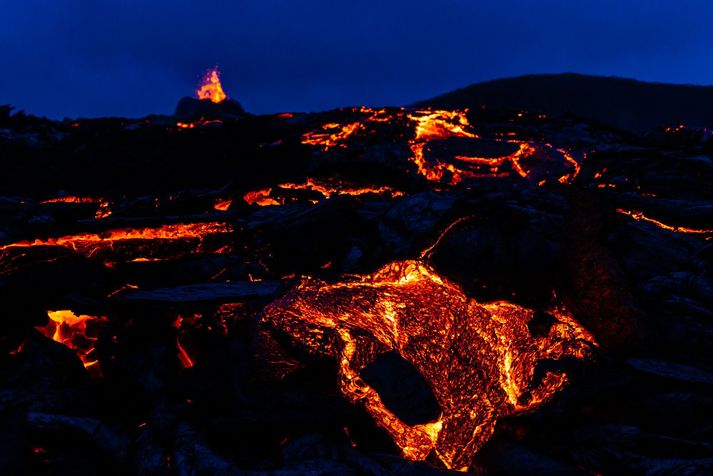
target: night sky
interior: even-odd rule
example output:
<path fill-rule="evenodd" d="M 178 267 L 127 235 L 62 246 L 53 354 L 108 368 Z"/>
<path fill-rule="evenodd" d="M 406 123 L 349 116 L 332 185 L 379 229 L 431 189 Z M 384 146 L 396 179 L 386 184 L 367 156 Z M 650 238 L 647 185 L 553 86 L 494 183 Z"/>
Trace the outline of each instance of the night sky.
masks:
<path fill-rule="evenodd" d="M 397 0 L 346 1 L 328 0 L 195 0 L 25 0 L 3 3 L 0 23 L 0 104 L 10 104 L 29 113 L 55 118 L 118 115 L 134 117 L 154 113 L 172 113 L 179 98 L 191 94 L 203 70 L 219 64 L 226 92 L 251 112 L 312 111 L 350 105 L 404 105 L 480 81 L 529 73 L 576 72 L 680 83 L 713 84 L 713 3 L 708 0 L 569 0 L 565 1 Z"/>

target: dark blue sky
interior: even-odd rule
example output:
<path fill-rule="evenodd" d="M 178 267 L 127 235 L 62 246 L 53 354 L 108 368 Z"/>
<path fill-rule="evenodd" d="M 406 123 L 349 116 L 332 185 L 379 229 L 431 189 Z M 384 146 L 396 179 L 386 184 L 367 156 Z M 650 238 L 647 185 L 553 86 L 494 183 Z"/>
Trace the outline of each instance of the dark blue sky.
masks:
<path fill-rule="evenodd" d="M 709 0 L 519 0 L 351 0 L 194 0 L 26 0 L 4 3 L 0 17 L 0 104 L 11 104 L 30 113 L 52 117 L 120 115 L 139 116 L 151 113 L 171 113 L 179 97 L 191 94 L 202 71 L 216 64 L 222 69 L 225 91 L 253 113 L 320 110 L 347 105 L 402 105 L 483 80 L 530 73 L 571 71 L 678 83 L 713 84 L 713 3 Z"/>

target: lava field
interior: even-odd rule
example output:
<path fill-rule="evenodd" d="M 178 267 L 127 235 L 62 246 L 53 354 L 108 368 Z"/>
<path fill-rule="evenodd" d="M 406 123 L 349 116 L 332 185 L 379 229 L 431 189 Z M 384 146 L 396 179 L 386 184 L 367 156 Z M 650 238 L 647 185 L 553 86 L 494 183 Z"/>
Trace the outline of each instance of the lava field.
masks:
<path fill-rule="evenodd" d="M 347 108 L 320 113 L 246 114 L 237 103 L 207 93 L 199 99 L 184 99 L 174 117 L 47 120 L 0 108 L 0 297 L 4 308 L 0 338 L 0 469 L 3 474 L 54 475 L 432 475 L 468 471 L 482 475 L 711 474 L 713 470 L 713 133 L 681 125 L 637 135 L 573 117 L 551 117 L 528 111 Z"/>

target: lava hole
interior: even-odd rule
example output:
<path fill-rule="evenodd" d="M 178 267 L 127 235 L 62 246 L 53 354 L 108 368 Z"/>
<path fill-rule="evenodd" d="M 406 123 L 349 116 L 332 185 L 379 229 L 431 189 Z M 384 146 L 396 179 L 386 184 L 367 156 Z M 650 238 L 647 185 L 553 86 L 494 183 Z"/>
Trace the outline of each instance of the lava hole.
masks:
<path fill-rule="evenodd" d="M 396 352 L 392 351 L 381 354 L 370 364 L 364 368 L 360 374 L 364 381 L 378 392 L 385 406 L 406 424 L 411 426 L 429 422 L 438 418 L 441 412 L 440 407 L 430 387 L 416 369 Z"/>
<path fill-rule="evenodd" d="M 528 329 L 531 335 L 535 337 L 545 337 L 548 335 L 551 328 L 558 320 L 550 313 L 539 310 L 536 310 L 532 318 L 528 323 Z"/>

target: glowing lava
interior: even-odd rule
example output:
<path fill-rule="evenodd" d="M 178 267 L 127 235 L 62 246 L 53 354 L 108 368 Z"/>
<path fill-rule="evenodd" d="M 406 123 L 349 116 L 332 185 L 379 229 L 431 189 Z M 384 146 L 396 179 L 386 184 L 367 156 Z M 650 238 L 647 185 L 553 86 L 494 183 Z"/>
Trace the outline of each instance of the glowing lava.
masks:
<path fill-rule="evenodd" d="M 346 147 L 347 140 L 359 133 L 363 133 L 367 131 L 366 124 L 370 122 L 391 122 L 393 119 L 385 108 L 376 110 L 370 108 L 362 107 L 352 109 L 352 111 L 364 115 L 362 119 L 347 124 L 333 123 L 327 123 L 322 125 L 320 129 L 306 133 L 302 137 L 303 144 L 321 147 L 324 152 L 336 147 Z"/>
<path fill-rule="evenodd" d="M 243 197 L 243 200 L 250 205 L 267 206 L 278 205 L 282 204 L 270 196 L 273 190 L 272 188 L 259 189 L 261 190 L 251 191 L 247 192 Z"/>
<path fill-rule="evenodd" d="M 396 197 L 403 196 L 403 192 L 399 191 L 387 186 L 361 187 L 333 180 L 320 180 L 309 178 L 304 183 L 284 183 L 273 187 L 247 192 L 243 198 L 245 202 L 251 205 L 267 206 L 274 205 L 282 205 L 286 203 L 286 198 L 283 196 L 285 191 L 291 190 L 315 192 L 320 194 L 324 199 L 328 199 L 333 196 L 341 195 L 360 196 L 369 194 L 378 195 L 384 195 L 392 198 Z M 320 200 L 312 199 L 311 203 L 316 203 Z"/>
<path fill-rule="evenodd" d="M 57 197 L 41 201 L 40 204 L 61 203 L 71 203 L 76 204 L 95 203 L 99 203 L 103 200 L 91 197 L 69 196 L 63 196 L 61 197 Z"/>
<path fill-rule="evenodd" d="M 360 108 L 351 111 L 362 115 L 361 119 L 346 123 L 326 123 L 318 129 L 302 135 L 302 144 L 320 147 L 324 151 L 339 148 L 346 148 L 353 138 L 368 135 L 374 131 L 373 127 L 380 123 L 411 127 L 412 138 L 408 143 L 412 155 L 410 159 L 416 167 L 417 172 L 429 181 L 443 185 L 456 185 L 467 179 L 507 177 L 513 172 L 523 178 L 537 181 L 538 185 L 546 184 L 549 177 L 543 177 L 541 173 L 533 171 L 544 167 L 548 174 L 557 172 L 557 182 L 570 184 L 580 171 L 580 165 L 567 150 L 556 148 L 549 144 L 542 144 L 510 137 L 517 134 L 508 132 L 508 138 L 492 138 L 487 140 L 515 146 L 515 152 L 499 157 L 484 157 L 455 155 L 456 163 L 426 158 L 426 152 L 430 142 L 458 138 L 476 141 L 483 140 L 474 130 L 467 117 L 467 110 L 412 110 L 404 109 L 396 110 Z"/>
<path fill-rule="evenodd" d="M 216 199 L 214 203 L 214 209 L 217 211 L 228 211 L 232 203 L 232 199 L 230 198 L 226 198 L 228 199 Z"/>
<path fill-rule="evenodd" d="M 528 326 L 535 316 L 534 311 L 503 301 L 483 304 L 468 298 L 458 286 L 438 275 L 433 269 L 419 261 L 404 261 L 390 264 L 373 274 L 353 278 L 333 284 L 307 278 L 284 296 L 265 309 L 265 321 L 286 333 L 297 343 L 313 353 L 332 356 L 339 362 L 339 388 L 354 403 L 361 402 L 379 425 L 387 430 L 407 458 L 423 461 L 431 452 L 449 468 L 467 469 L 475 452 L 492 436 L 496 421 L 500 417 L 532 409 L 554 395 L 568 381 L 565 373 L 552 366 L 535 376 L 538 363 L 543 361 L 554 362 L 566 358 L 587 359 L 595 345 L 593 337 L 564 310 L 554 309 L 549 312 L 552 324 L 544 333 L 531 333 Z M 380 353 L 394 350 L 418 371 L 430 387 L 441 409 L 440 417 L 434 421 L 408 426 L 385 406 L 379 394 L 362 379 L 359 372 Z"/>
<path fill-rule="evenodd" d="M 476 134 L 470 132 L 471 126 L 466 116 L 467 111 L 429 110 L 424 110 L 409 114 L 408 117 L 416 123 L 415 134 L 415 141 L 427 141 L 437 139 L 443 139 L 451 137 L 456 137 L 479 138 Z"/>
<path fill-rule="evenodd" d="M 220 74 L 217 67 L 206 72 L 196 92 L 197 97 L 202 100 L 209 100 L 215 103 L 219 103 L 228 98 L 222 87 L 220 80 Z"/>
<path fill-rule="evenodd" d="M 98 208 L 95 214 L 95 218 L 99 219 L 111 216 L 112 212 L 109 201 L 101 198 L 73 196 L 65 196 L 63 197 L 57 197 L 41 201 L 40 204 L 53 204 L 57 203 L 76 204 L 96 204 Z"/>
<path fill-rule="evenodd" d="M 98 251 L 114 247 L 115 243 L 130 240 L 198 240 L 199 246 L 207 235 L 227 233 L 231 232 L 231 226 L 216 222 L 207 223 L 171 224 L 153 228 L 129 228 L 108 230 L 100 233 L 85 233 L 44 239 L 37 239 L 33 241 L 22 241 L 6 245 L 0 247 L 0 251 L 15 248 L 27 248 L 41 246 L 58 246 L 72 249 L 80 253 L 90 257 Z"/>
<path fill-rule="evenodd" d="M 355 122 L 344 125 L 337 123 L 328 123 L 323 125 L 320 130 L 311 132 L 304 135 L 302 141 L 303 144 L 319 146 L 326 151 L 334 147 L 344 147 L 346 140 L 358 132 L 365 130 L 363 125 L 359 122 Z"/>
<path fill-rule="evenodd" d="M 693 234 L 713 234 L 713 229 L 701 229 L 670 225 L 646 216 L 643 212 L 634 210 L 628 211 L 630 210 L 617 209 L 617 212 L 628 216 L 637 221 L 642 221 L 650 223 L 662 229 L 678 233 Z"/>
<path fill-rule="evenodd" d="M 72 349 L 77 353 L 85 367 L 89 368 L 94 366 L 99 362 L 93 357 L 94 345 L 97 339 L 98 332 L 105 322 L 105 319 L 88 315 L 76 315 L 72 310 L 59 310 L 57 311 L 47 311 L 51 322 L 46 326 L 37 328 L 42 334 Z"/>

